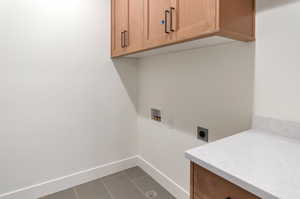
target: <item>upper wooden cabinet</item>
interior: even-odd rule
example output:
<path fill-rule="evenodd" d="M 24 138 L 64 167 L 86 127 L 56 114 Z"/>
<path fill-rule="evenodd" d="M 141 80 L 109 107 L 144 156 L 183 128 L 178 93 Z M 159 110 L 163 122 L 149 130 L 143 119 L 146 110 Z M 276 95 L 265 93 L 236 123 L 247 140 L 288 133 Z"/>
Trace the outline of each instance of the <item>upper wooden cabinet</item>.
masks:
<path fill-rule="evenodd" d="M 231 39 L 243 41 L 251 41 L 255 40 L 255 0 L 112 0 L 112 57 L 131 54 L 151 49 L 192 40 L 214 36 L 219 36 Z"/>

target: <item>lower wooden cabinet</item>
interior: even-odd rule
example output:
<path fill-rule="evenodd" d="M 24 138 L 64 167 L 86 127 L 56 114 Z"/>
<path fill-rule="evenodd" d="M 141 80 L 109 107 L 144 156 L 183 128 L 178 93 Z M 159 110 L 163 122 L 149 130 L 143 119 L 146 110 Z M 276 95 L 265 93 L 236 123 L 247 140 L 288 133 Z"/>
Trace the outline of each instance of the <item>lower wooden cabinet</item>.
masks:
<path fill-rule="evenodd" d="M 205 169 L 194 163 L 191 163 L 191 199 L 260 199 L 260 198 L 222 178 Z"/>

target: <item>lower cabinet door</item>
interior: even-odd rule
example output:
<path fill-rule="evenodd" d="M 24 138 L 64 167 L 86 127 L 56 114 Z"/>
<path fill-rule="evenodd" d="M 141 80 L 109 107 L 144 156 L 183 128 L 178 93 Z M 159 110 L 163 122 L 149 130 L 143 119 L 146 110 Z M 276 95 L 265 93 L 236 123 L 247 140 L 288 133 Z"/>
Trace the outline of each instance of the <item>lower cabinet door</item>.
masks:
<path fill-rule="evenodd" d="M 258 199 L 260 198 L 247 191 L 237 186 L 222 178 L 203 168 L 193 163 L 193 187 L 194 185 L 193 191 L 194 199 Z"/>
<path fill-rule="evenodd" d="M 198 197 L 198 196 L 194 194 L 193 198 L 196 199 L 202 199 Z"/>

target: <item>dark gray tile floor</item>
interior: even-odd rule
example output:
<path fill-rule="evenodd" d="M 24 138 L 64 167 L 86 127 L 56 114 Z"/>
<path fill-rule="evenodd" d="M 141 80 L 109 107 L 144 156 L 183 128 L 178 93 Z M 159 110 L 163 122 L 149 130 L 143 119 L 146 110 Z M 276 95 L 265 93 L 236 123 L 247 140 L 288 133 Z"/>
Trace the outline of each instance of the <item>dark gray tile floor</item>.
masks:
<path fill-rule="evenodd" d="M 155 180 L 145 173 L 142 169 L 138 167 L 134 167 L 112 175 L 90 182 L 77 186 L 73 188 L 50 195 L 41 199 L 150 199 L 176 199 L 172 195 L 159 184 Z"/>

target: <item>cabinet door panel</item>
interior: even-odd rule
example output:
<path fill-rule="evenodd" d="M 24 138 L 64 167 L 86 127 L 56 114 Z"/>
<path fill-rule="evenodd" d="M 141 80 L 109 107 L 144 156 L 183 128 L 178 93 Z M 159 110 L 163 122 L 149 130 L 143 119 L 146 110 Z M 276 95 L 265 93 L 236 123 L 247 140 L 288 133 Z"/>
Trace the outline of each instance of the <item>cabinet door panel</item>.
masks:
<path fill-rule="evenodd" d="M 237 199 L 261 199 L 256 196 L 237 186 L 224 179 L 205 169 L 195 164 L 194 163 L 194 167 L 193 176 L 194 180 L 193 184 L 194 188 L 193 190 L 194 194 L 194 199 L 224 199 L 228 198 Z"/>
<path fill-rule="evenodd" d="M 217 30 L 218 0 L 177 0 L 177 9 L 178 14 L 177 19 L 177 39 L 180 40 L 190 39 L 194 38 L 199 37 L 206 34 L 211 33 Z"/>
<path fill-rule="evenodd" d="M 112 55 L 115 56 L 123 54 L 126 52 L 126 48 L 122 48 L 122 42 L 125 43 L 122 40 L 122 32 L 128 29 L 128 0 L 112 0 L 112 47 Z M 124 35 L 123 38 L 124 40 Z"/>
<path fill-rule="evenodd" d="M 143 13 L 144 5 L 144 1 L 142 0 L 128 0 L 129 6 L 128 4 L 129 14 L 129 20 L 127 40 L 127 49 L 128 53 L 140 50 L 143 48 L 143 17 L 144 17 Z"/>
<path fill-rule="evenodd" d="M 172 5 L 172 0 L 145 0 L 144 8 L 145 20 L 144 24 L 145 28 L 145 43 L 147 48 L 152 47 L 163 45 L 169 43 L 172 37 L 171 38 L 171 33 L 167 34 L 165 31 L 165 24 L 162 22 L 165 21 L 165 11 L 170 9 Z M 169 23 L 170 20 L 170 15 L 168 13 L 167 19 Z"/>

